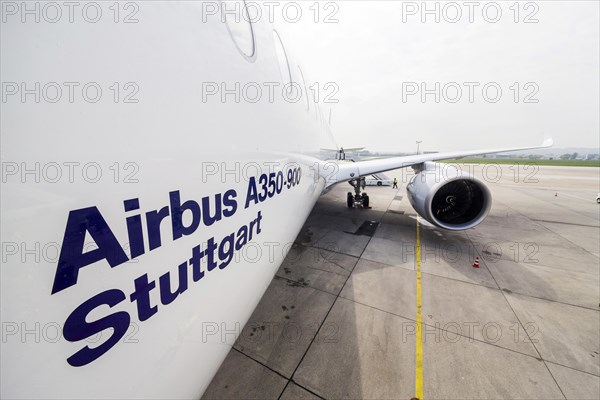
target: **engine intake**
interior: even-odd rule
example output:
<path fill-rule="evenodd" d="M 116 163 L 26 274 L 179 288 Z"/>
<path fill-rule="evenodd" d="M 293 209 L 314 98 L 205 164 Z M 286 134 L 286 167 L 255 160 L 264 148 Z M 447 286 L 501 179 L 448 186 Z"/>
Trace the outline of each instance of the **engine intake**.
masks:
<path fill-rule="evenodd" d="M 464 230 L 474 227 L 483 221 L 489 212 L 491 205 L 491 194 L 486 186 L 478 179 L 470 175 L 457 171 L 456 175 L 451 177 L 443 177 L 440 172 L 441 168 L 428 163 L 425 168 L 414 176 L 407 186 L 408 197 L 411 204 L 418 214 L 429 222 L 439 227 L 450 230 Z"/>

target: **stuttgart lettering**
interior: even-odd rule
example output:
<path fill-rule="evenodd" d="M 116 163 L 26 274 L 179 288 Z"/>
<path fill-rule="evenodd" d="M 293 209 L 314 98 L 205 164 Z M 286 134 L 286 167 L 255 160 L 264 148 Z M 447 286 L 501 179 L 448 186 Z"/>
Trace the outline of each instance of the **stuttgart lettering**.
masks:
<path fill-rule="evenodd" d="M 200 226 L 211 226 L 235 215 L 239 207 L 236 191 L 232 189 L 197 201 L 190 199 L 183 201 L 179 191 L 169 192 L 169 204 L 157 210 L 140 213 L 140 200 L 136 198 L 123 201 L 130 254 L 122 247 L 100 210 L 96 206 L 69 211 L 63 242 L 51 294 L 57 294 L 77 284 L 80 269 L 104 260 L 113 268 L 161 247 L 167 238 L 161 232 L 161 225 L 170 224 L 173 241 L 195 234 Z M 96 294 L 77 307 L 66 319 L 62 333 L 67 341 L 76 342 L 86 339 L 112 327 L 112 335 L 102 344 L 93 348 L 85 346 L 66 359 L 74 367 L 84 366 L 96 360 L 116 345 L 126 333 L 131 321 L 131 315 L 125 311 L 118 311 L 89 323 L 88 315 L 98 308 L 107 306 L 111 309 L 127 300 L 136 305 L 138 319 L 143 322 L 157 314 L 159 309 L 172 303 L 193 284 L 203 280 L 212 271 L 224 270 L 231 263 L 235 254 L 262 232 L 262 212 L 258 211 L 255 218 L 221 238 L 212 237 L 191 249 L 189 258 L 177 265 L 176 287 L 172 287 L 170 272 L 165 273 L 155 280 L 144 274 L 135 279 L 129 294 L 115 288 Z M 243 204 L 245 209 L 269 199 L 298 184 L 301 176 L 300 167 L 288 175 L 294 177 L 291 182 L 281 179 L 274 173 L 261 175 L 257 180 L 253 178 L 249 180 L 246 198 Z M 88 234 L 98 247 L 84 253 L 84 242 Z M 155 291 L 159 294 L 160 304 L 152 304 L 150 293 Z M 184 213 L 191 216 L 186 224 L 183 217 Z M 144 235 L 144 225 L 148 245 L 146 249 Z"/>

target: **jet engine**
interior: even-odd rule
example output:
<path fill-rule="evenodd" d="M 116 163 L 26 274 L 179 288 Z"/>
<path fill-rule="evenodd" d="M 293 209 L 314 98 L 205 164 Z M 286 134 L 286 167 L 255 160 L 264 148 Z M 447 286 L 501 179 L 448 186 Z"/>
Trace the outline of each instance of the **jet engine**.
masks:
<path fill-rule="evenodd" d="M 439 227 L 450 230 L 464 230 L 474 227 L 483 221 L 489 212 L 491 205 L 491 194 L 488 188 L 478 179 L 468 174 L 458 171 L 450 177 L 444 176 L 440 164 L 432 163 L 426 163 L 407 185 L 407 190 L 409 201 L 417 213 L 429 222 Z"/>

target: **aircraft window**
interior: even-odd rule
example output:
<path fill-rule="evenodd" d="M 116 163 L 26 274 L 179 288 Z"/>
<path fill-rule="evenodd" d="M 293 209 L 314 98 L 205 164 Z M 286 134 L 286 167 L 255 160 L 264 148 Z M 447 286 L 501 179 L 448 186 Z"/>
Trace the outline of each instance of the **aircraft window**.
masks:
<path fill-rule="evenodd" d="M 310 104 L 309 98 L 309 94 L 305 79 L 302 71 L 300 67 L 298 65 L 299 74 L 300 72 L 300 77 L 302 81 L 302 89 L 304 92 L 305 101 L 306 105 L 306 109 L 308 112 L 309 108 L 309 102 Z"/>
<path fill-rule="evenodd" d="M 256 51 L 254 34 L 252 24 L 250 19 L 245 1 L 222 1 L 221 5 L 225 19 L 226 25 L 230 35 L 234 43 L 242 55 L 250 62 L 254 62 L 256 58 Z"/>
<path fill-rule="evenodd" d="M 275 45 L 275 49 L 279 63 L 282 80 L 284 85 L 290 84 L 288 88 L 288 92 L 292 90 L 291 86 L 291 73 L 287 56 L 283 43 L 277 31 L 273 30 L 273 33 Z"/>

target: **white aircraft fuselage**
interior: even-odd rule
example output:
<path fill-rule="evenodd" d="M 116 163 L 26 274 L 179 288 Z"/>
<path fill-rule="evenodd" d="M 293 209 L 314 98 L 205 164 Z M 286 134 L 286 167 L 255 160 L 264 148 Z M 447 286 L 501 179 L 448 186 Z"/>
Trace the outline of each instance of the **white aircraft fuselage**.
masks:
<path fill-rule="evenodd" d="M 283 97 L 285 88 L 272 25 L 263 21 L 252 24 L 253 54 L 248 58 L 234 41 L 236 30 L 198 2 L 144 4 L 136 16 L 138 23 L 124 24 L 105 18 L 96 23 L 25 23 L 9 14 L 2 28 L 2 80 L 17 83 L 17 94 L 12 86 L 3 87 L 2 141 L 3 182 L 2 195 L 2 239 L 3 243 L 2 288 L 2 397 L 50 398 L 194 398 L 202 394 L 263 294 L 324 187 L 315 156 L 321 147 L 334 147 L 316 102 L 307 98 L 308 83 L 286 47 L 290 76 L 304 90 L 297 103 Z M 57 91 L 55 82 L 63 93 L 59 101 L 53 102 Z M 102 12 L 109 13 L 109 3 L 102 4 Z M 98 86 L 103 94 L 94 102 Z M 40 249 L 38 254 L 25 253 L 29 249 Z M 263 91 L 254 103 L 258 86 Z"/>
<path fill-rule="evenodd" d="M 319 196 L 333 184 L 412 165 L 420 176 L 408 185 L 408 198 L 421 216 L 440 228 L 459 230 L 473 227 L 484 219 L 491 205 L 491 193 L 473 177 L 460 175 L 448 181 L 440 180 L 430 161 L 524 148 L 476 150 L 339 163 L 322 160 L 319 149 L 337 148 L 305 74 L 265 17 L 250 24 L 239 1 L 233 13 L 221 13 L 222 2 L 92 3 L 85 5 L 2 2 L 1 232 L 2 236 L 1 299 L 2 323 L 1 398 L 197 398 L 202 395 L 277 271 Z M 368 205 L 357 186 L 356 196 L 348 195 L 348 206 Z M 537 147 L 551 146 L 551 139 Z"/>

